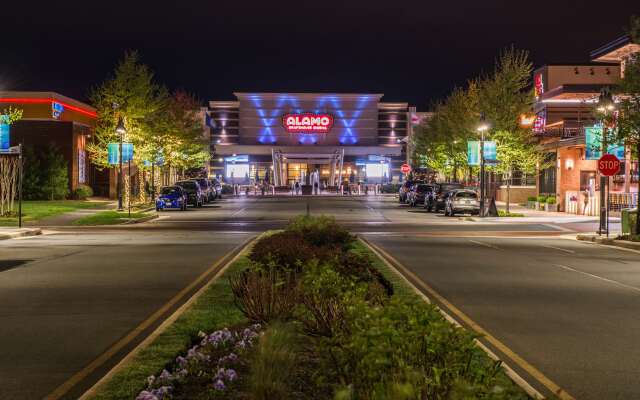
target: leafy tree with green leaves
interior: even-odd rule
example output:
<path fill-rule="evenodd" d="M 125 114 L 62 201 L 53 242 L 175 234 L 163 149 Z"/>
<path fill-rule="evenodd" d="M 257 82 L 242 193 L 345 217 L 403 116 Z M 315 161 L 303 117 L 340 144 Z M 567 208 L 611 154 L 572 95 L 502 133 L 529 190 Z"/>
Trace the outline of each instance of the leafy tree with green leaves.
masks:
<path fill-rule="evenodd" d="M 624 75 L 617 86 L 616 92 L 620 101 L 617 106 L 618 111 L 615 122 L 617 139 L 623 142 L 632 150 L 632 154 L 638 159 L 640 158 L 640 53 L 636 53 L 629 56 L 625 61 Z M 631 18 L 631 23 L 629 31 L 632 41 L 640 44 L 640 17 L 635 16 Z M 636 223 L 635 230 L 636 234 L 640 234 L 640 218 L 636 218 Z M 640 194 L 640 181 L 638 184 L 638 191 Z M 608 121 L 610 125 L 615 121 Z"/>
<path fill-rule="evenodd" d="M 34 148 L 30 146 L 26 146 L 24 149 L 24 159 L 23 182 L 23 197 L 27 200 L 36 200 L 44 198 L 42 188 L 43 174 L 49 169 L 43 168 L 40 155 L 36 152 Z"/>
<path fill-rule="evenodd" d="M 69 193 L 68 184 L 69 186 L 68 166 L 66 161 L 57 147 L 51 144 L 43 155 L 43 164 L 45 167 L 46 171 L 43 176 L 41 189 L 43 194 L 50 200 L 57 200 L 64 199 Z"/>
<path fill-rule="evenodd" d="M 23 109 L 18 109 L 11 106 L 4 108 L 0 110 L 0 123 L 5 124 L 11 125 L 15 122 L 21 119 L 23 115 Z"/>

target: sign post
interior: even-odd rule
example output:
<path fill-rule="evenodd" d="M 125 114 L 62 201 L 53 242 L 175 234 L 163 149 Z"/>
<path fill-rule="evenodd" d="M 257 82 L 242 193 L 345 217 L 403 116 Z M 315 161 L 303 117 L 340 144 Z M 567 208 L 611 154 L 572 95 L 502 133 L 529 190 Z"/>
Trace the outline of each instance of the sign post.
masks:
<path fill-rule="evenodd" d="M 620 172 L 620 161 L 615 155 L 611 154 L 604 154 L 598 161 L 598 170 L 602 176 L 607 178 L 616 175 Z M 609 204 L 610 198 L 609 193 L 609 186 L 607 181 L 606 188 L 607 186 L 606 206 L 601 204 L 601 211 L 604 207 L 604 213 L 606 220 L 606 226 L 607 238 L 609 235 Z M 600 190 L 603 191 L 604 189 L 603 185 L 601 185 Z"/>

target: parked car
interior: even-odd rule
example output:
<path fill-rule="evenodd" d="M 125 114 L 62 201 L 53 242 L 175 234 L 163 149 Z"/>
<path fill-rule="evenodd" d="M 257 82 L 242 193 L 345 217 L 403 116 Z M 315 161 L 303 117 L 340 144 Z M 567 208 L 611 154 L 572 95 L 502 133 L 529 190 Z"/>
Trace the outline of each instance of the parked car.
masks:
<path fill-rule="evenodd" d="M 457 213 L 468 213 L 474 215 L 478 215 L 480 211 L 480 207 L 477 194 L 475 191 L 464 189 L 450 191 L 447 195 L 445 201 L 445 215 L 449 216 L 453 216 Z"/>
<path fill-rule="evenodd" d="M 192 180 L 176 181 L 176 185 L 181 187 L 186 193 L 188 197 L 188 204 L 192 205 L 195 207 L 202 207 L 205 200 L 204 197 L 204 193 L 200 187 L 199 182 Z"/>
<path fill-rule="evenodd" d="M 159 211 L 170 208 L 175 208 L 179 209 L 183 211 L 187 209 L 187 204 L 188 200 L 187 195 L 183 188 L 179 186 L 166 186 L 161 188 L 158 196 L 156 199 L 156 211 L 160 212 Z"/>
<path fill-rule="evenodd" d="M 407 201 L 410 206 L 414 207 L 419 204 L 421 205 L 425 204 L 425 198 L 434 192 L 434 186 L 430 184 L 422 184 L 422 183 L 413 186 L 411 191 L 407 193 L 408 198 Z"/>
<path fill-rule="evenodd" d="M 436 185 L 435 190 L 435 194 L 426 198 L 425 202 L 425 206 L 428 211 L 432 211 L 439 212 L 445 210 L 445 197 L 449 191 L 460 189 L 464 189 L 464 185 L 457 183 L 441 183 Z"/>
<path fill-rule="evenodd" d="M 209 180 L 210 185 L 213 189 L 214 190 L 215 198 L 220 199 L 222 198 L 222 186 L 219 180 L 215 178 Z"/>
<path fill-rule="evenodd" d="M 214 189 L 210 184 L 209 180 L 206 178 L 196 178 L 192 180 L 195 180 L 199 184 L 204 193 L 205 197 L 205 202 L 208 203 L 214 200 L 215 198 L 215 193 Z"/>

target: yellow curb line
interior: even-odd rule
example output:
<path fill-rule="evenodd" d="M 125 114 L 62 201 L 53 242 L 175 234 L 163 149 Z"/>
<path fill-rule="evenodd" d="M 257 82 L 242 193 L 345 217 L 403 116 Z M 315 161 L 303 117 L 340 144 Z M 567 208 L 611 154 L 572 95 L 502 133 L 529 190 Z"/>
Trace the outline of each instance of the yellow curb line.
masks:
<path fill-rule="evenodd" d="M 361 237 L 358 238 L 366 245 L 391 268 L 391 270 L 400 276 L 422 297 L 427 299 L 424 293 L 414 285 L 417 284 L 441 304 L 466 324 L 474 331 L 481 336 L 539 382 L 562 400 L 575 400 L 575 398 L 568 393 L 540 371 L 514 352 L 504 344 L 494 337 L 469 317 L 439 294 L 393 257 L 381 248 Z M 503 366 L 507 374 L 524 390 L 531 396 L 536 399 L 544 399 L 544 396 L 535 389 L 511 368 L 503 362 Z M 498 357 L 484 345 L 476 339 L 476 343 L 494 360 L 498 360 Z M 458 326 L 463 326 L 446 312 L 439 307 L 440 311 L 444 315 L 446 319 Z M 413 280 L 415 284 L 409 280 L 407 276 Z"/>
<path fill-rule="evenodd" d="M 193 282 L 183 289 L 149 317 L 98 357 L 59 386 L 43 399 L 48 400 L 56 400 L 61 398 L 80 382 L 92 373 L 153 324 L 183 297 L 206 278 L 210 274 L 222 265 L 223 266 L 208 283 L 201 288 L 184 304 L 180 307 L 152 333 L 102 378 L 80 398 L 84 399 L 94 394 L 95 390 L 110 377 L 123 365 L 125 360 L 129 360 L 145 345 L 150 343 L 149 338 L 156 337 L 185 310 L 187 305 L 191 305 L 204 291 L 207 287 L 213 283 L 228 266 L 242 254 L 242 250 L 254 241 L 256 236 L 247 240 L 227 253 L 199 276 Z M 235 256 L 229 260 L 230 255 L 238 252 Z"/>

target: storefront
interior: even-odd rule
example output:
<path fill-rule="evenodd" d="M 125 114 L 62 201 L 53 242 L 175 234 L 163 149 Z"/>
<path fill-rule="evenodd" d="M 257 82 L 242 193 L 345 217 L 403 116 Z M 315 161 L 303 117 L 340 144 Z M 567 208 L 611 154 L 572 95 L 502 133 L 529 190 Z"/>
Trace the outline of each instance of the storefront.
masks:
<path fill-rule="evenodd" d="M 533 126 L 534 134 L 538 136 L 541 148 L 546 154 L 540 166 L 537 185 L 539 194 L 555 196 L 560 210 L 575 214 L 598 215 L 600 207 L 600 177 L 597 171 L 597 160 L 600 156 L 599 141 L 601 130 L 600 121 L 596 120 L 593 112 L 601 89 L 614 86 L 623 72 L 624 59 L 635 51 L 640 51 L 640 46 L 630 42 L 628 38 L 622 38 L 591 53 L 592 63 L 576 65 L 548 65 L 534 71 L 534 83 L 536 102 L 534 106 L 535 120 Z M 623 164 L 620 174 L 610 178 L 609 183 L 611 207 L 614 211 L 637 204 L 637 195 L 633 183 L 637 183 L 637 161 L 632 159 L 628 150 L 618 144 L 611 144 L 607 152 L 616 154 Z"/>
<path fill-rule="evenodd" d="M 94 130 L 97 116 L 95 109 L 88 105 L 54 92 L 0 92 L 0 110 L 5 108 L 12 107 L 23 111 L 22 119 L 14 123 L 11 127 L 11 145 L 15 146 L 19 144 L 36 149 L 43 149 L 49 146 L 54 146 L 63 156 L 68 165 L 69 189 L 72 194 L 80 184 L 85 184 L 91 186 L 95 183 L 95 172 L 91 166 L 86 150 L 86 145 Z"/>
<path fill-rule="evenodd" d="M 346 181 L 353 183 L 376 183 L 397 182 L 402 179 L 400 167 L 406 160 L 406 138 L 411 128 L 411 110 L 406 103 L 381 103 L 382 94 L 260 93 L 235 93 L 236 101 L 211 101 L 207 110 L 207 124 L 210 128 L 212 158 L 209 175 L 223 177 L 224 181 L 242 184 L 266 181 L 277 186 L 289 186 L 296 182 L 309 185 L 316 181 L 323 187 L 335 186 Z"/>

